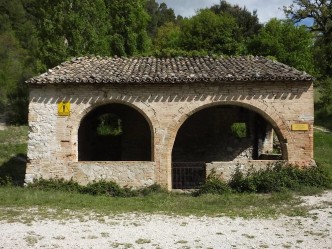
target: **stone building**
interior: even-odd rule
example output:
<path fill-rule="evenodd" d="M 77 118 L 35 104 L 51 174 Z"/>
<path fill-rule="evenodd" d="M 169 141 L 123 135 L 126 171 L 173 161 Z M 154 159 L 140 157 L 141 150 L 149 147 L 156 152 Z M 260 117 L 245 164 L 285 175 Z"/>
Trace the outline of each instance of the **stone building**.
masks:
<path fill-rule="evenodd" d="M 223 178 L 228 179 L 237 167 L 244 171 L 250 167 L 261 168 L 275 162 L 281 161 L 304 167 L 314 165 L 313 154 L 313 79 L 310 75 L 280 63 L 261 57 L 207 57 L 183 58 L 156 58 L 152 57 L 132 58 L 122 58 L 84 57 L 65 62 L 43 74 L 27 81 L 30 89 L 28 161 L 25 181 L 30 182 L 36 178 L 58 178 L 72 179 L 82 184 L 101 179 L 113 180 L 123 186 L 137 187 L 158 183 L 171 188 L 193 188 L 202 182 L 213 168 Z"/>

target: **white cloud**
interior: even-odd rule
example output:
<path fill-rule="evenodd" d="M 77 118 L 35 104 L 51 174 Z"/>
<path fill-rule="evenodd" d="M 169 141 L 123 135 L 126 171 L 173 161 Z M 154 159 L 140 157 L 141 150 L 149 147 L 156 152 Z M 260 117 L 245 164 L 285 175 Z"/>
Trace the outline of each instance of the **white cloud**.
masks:
<path fill-rule="evenodd" d="M 257 10 L 257 14 L 261 23 L 265 23 L 270 19 L 275 17 L 278 18 L 285 18 L 283 11 L 283 6 L 287 6 L 291 4 L 293 0 L 232 0 L 226 1 L 231 4 L 236 4 L 242 7 L 246 7 L 250 11 Z M 189 17 L 195 14 L 196 10 L 203 8 L 210 7 L 215 4 L 219 4 L 221 0 L 157 0 L 158 3 L 165 2 L 167 6 L 174 9 L 176 15 L 181 15 L 185 17 Z"/>

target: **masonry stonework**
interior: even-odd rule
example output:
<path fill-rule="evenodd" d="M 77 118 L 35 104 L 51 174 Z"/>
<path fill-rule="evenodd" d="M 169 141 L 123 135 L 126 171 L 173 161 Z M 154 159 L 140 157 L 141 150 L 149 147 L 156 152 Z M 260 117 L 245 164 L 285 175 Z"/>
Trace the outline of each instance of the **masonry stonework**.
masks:
<path fill-rule="evenodd" d="M 235 106 L 244 108 L 260 115 L 275 131 L 279 139 L 283 160 L 289 163 L 305 167 L 313 165 L 313 86 L 311 81 L 303 82 L 290 81 L 258 82 L 197 82 L 174 84 L 103 84 L 96 85 L 82 84 L 78 86 L 72 84 L 60 85 L 30 85 L 29 124 L 30 128 L 28 148 L 28 162 L 26 174 L 26 182 L 30 182 L 37 177 L 74 179 L 82 184 L 101 179 L 113 180 L 124 186 L 130 186 L 137 187 L 150 185 L 156 183 L 172 188 L 172 151 L 179 129 L 189 117 L 201 110 L 217 106 Z M 141 113 L 148 123 L 151 133 L 151 161 L 104 162 L 96 161 L 78 161 L 78 132 L 82 119 L 95 108 L 112 103 L 122 104 L 130 107 Z M 267 165 L 270 160 L 247 160 L 243 158 L 236 158 L 230 162 L 207 162 L 207 173 L 214 167 L 227 178 L 235 168 L 234 164 L 244 167 Z M 57 104 L 61 101 L 69 101 L 71 105 L 70 116 L 59 116 L 57 112 Z M 291 131 L 291 124 L 309 124 L 309 131 Z"/>

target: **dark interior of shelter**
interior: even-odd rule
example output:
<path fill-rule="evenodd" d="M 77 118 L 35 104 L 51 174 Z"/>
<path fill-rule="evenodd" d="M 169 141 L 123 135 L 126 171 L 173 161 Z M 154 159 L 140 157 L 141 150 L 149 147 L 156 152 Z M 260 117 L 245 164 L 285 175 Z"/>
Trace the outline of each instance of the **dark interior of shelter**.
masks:
<path fill-rule="evenodd" d="M 282 159 L 279 141 L 271 125 L 259 114 L 248 109 L 236 106 L 217 106 L 201 110 L 194 114 L 186 120 L 179 130 L 177 134 L 172 153 L 173 188 L 190 188 L 205 180 L 205 163 L 232 161 L 235 159 L 246 160 L 277 160 Z"/>
<path fill-rule="evenodd" d="M 119 104 L 108 104 L 96 108 L 86 115 L 82 121 L 78 133 L 78 157 L 79 161 L 151 161 L 151 133 L 149 125 L 145 118 L 136 110 L 128 106 Z"/>

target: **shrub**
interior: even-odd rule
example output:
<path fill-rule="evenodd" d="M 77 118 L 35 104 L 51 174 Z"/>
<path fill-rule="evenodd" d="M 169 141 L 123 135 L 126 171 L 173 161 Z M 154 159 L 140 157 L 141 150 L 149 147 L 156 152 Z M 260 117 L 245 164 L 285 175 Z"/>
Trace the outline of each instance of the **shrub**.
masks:
<path fill-rule="evenodd" d="M 0 176 L 0 187 L 3 186 L 12 186 L 14 185 L 13 180 L 10 176 Z"/>
<path fill-rule="evenodd" d="M 279 163 L 278 164 L 269 166 L 267 169 L 262 169 L 256 171 L 252 169 L 245 175 L 238 169 L 237 169 L 229 183 L 229 186 L 234 190 L 238 192 L 257 192 L 262 193 L 275 192 L 279 192 L 286 189 L 293 190 L 298 190 L 304 187 L 314 187 L 327 188 L 331 186 L 330 180 L 327 173 L 323 171 L 320 167 L 312 167 L 307 169 L 303 169 L 290 165 L 285 166 Z"/>
<path fill-rule="evenodd" d="M 99 181 L 95 181 L 83 187 L 81 192 L 85 194 L 96 195 L 103 195 L 113 197 L 126 197 L 138 195 L 135 192 L 130 189 L 126 188 L 122 188 L 116 183 L 112 181 L 101 180 Z"/>
<path fill-rule="evenodd" d="M 231 191 L 231 189 L 228 184 L 219 178 L 216 174 L 215 170 L 213 168 L 211 172 L 208 176 L 204 184 L 201 185 L 197 191 L 193 193 L 194 196 L 198 196 L 204 194 L 219 194 L 219 195 L 232 192 Z"/>
<path fill-rule="evenodd" d="M 153 193 L 164 193 L 168 191 L 157 184 L 154 184 L 143 188 L 137 189 L 133 189 L 125 187 L 121 187 L 116 183 L 112 181 L 101 180 L 90 183 L 85 186 L 82 186 L 72 180 L 67 180 L 55 178 L 53 179 L 43 179 L 41 178 L 34 180 L 34 182 L 27 185 L 28 188 L 41 190 L 45 191 L 56 190 L 54 191 L 75 192 L 84 194 L 95 195 L 101 195 L 113 197 L 124 197 L 145 196 L 149 195 Z M 12 182 L 9 179 L 6 181 L 0 179 L 0 186 L 4 185 L 8 185 L 7 181 Z"/>
<path fill-rule="evenodd" d="M 82 187 L 78 183 L 73 181 L 72 179 L 70 180 L 65 180 L 61 178 L 57 178 L 47 179 L 40 178 L 34 180 L 33 183 L 29 183 L 27 186 L 28 188 L 42 190 L 47 191 L 52 190 L 68 192 L 80 192 Z"/>
<path fill-rule="evenodd" d="M 154 184 L 140 189 L 138 189 L 138 193 L 143 196 L 145 196 L 155 193 L 166 193 L 167 191 L 166 189 L 162 187 L 158 184 Z"/>

